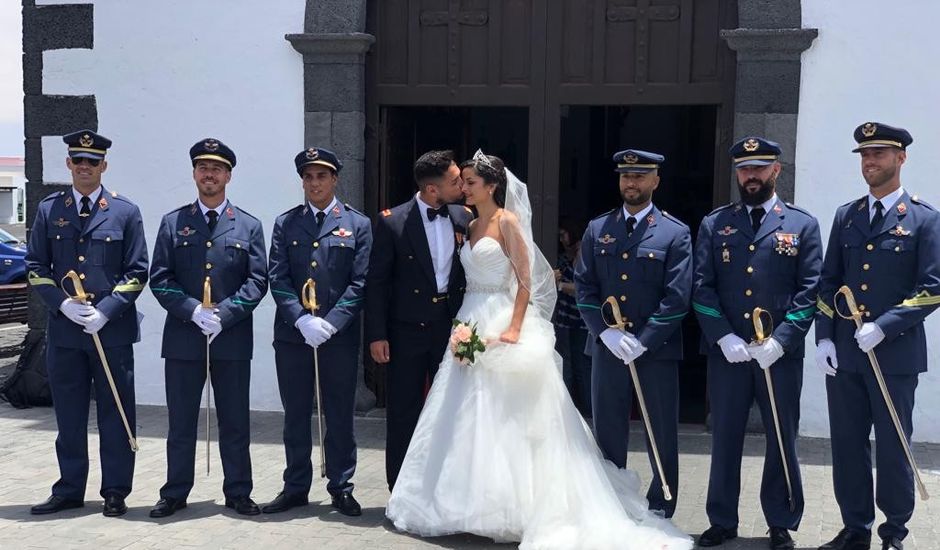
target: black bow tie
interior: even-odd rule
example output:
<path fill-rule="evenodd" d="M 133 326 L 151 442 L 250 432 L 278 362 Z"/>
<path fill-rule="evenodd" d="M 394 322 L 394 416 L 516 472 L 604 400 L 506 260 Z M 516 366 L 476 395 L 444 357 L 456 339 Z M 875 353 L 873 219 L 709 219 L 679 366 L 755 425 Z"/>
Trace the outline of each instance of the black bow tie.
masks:
<path fill-rule="evenodd" d="M 449 217 L 449 212 L 446 204 L 437 209 L 431 208 L 427 208 L 427 216 L 429 221 L 434 221 L 438 216 L 445 217 Z"/>

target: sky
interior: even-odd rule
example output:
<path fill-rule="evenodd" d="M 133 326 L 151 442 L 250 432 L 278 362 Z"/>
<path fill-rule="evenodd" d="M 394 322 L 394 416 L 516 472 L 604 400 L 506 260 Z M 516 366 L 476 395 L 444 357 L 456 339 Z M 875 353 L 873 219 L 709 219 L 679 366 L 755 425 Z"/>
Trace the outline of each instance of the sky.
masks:
<path fill-rule="evenodd" d="M 21 2 L 12 0 L 0 0 L 0 156 L 22 157 L 24 153 L 23 146 L 23 110 Z"/>

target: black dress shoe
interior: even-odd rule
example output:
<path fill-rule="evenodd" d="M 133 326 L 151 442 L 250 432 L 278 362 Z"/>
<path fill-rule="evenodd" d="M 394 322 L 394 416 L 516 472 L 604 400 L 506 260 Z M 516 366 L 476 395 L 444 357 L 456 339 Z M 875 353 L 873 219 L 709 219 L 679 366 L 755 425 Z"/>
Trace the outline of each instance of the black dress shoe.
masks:
<path fill-rule="evenodd" d="M 852 530 L 844 527 L 833 540 L 819 547 L 819 550 L 870 550 L 871 536 L 870 532 L 861 532 Z"/>
<path fill-rule="evenodd" d="M 903 544 L 901 540 L 897 538 L 893 537 L 887 538 L 882 538 L 882 550 L 903 550 Z"/>
<path fill-rule="evenodd" d="M 794 548 L 795 544 L 787 529 L 776 527 L 769 527 L 769 547 L 773 550 L 790 550 Z"/>
<path fill-rule="evenodd" d="M 84 501 L 69 499 L 56 495 L 52 495 L 43 503 L 33 506 L 30 511 L 32 515 L 41 515 L 55 513 L 65 510 L 79 508 L 84 506 Z"/>
<path fill-rule="evenodd" d="M 102 514 L 107 517 L 116 517 L 124 515 L 127 511 L 127 507 L 125 503 L 125 499 L 123 496 L 116 494 L 109 494 L 105 496 Z"/>
<path fill-rule="evenodd" d="M 238 497 L 226 498 L 225 503 L 226 507 L 234 509 L 237 514 L 244 515 L 257 515 L 261 513 L 261 511 L 257 504 L 247 495 L 239 496 Z"/>
<path fill-rule="evenodd" d="M 159 500 L 149 513 L 150 517 L 155 518 L 161 518 L 171 516 L 177 511 L 186 508 L 187 504 L 185 499 L 177 499 L 170 497 L 164 497 Z"/>
<path fill-rule="evenodd" d="M 700 537 L 697 544 L 701 547 L 711 547 L 720 545 L 729 540 L 731 540 L 737 537 L 737 533 L 736 529 L 727 529 L 717 525 L 713 525 L 703 533 Z"/>
<path fill-rule="evenodd" d="M 282 492 L 278 494 L 274 500 L 269 503 L 262 506 L 261 511 L 266 514 L 277 513 L 283 512 L 296 507 L 308 505 L 309 501 L 307 495 L 296 493 Z"/>
<path fill-rule="evenodd" d="M 362 512 L 360 505 L 353 496 L 351 492 L 344 492 L 337 495 L 333 495 L 331 505 L 341 513 L 348 516 L 361 516 Z"/>

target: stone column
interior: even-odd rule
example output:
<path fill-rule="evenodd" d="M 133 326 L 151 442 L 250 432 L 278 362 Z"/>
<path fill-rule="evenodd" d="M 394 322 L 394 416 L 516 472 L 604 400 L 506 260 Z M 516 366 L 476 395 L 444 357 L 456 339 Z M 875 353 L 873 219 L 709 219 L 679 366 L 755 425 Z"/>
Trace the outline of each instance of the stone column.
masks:
<path fill-rule="evenodd" d="M 770 2 L 763 0 L 738 0 L 739 28 L 721 31 L 721 36 L 737 54 L 735 105 L 734 139 L 751 134 L 760 135 L 780 143 L 783 152 L 781 160 L 783 170 L 777 184 L 777 192 L 786 201 L 794 201 L 795 145 L 799 104 L 801 53 L 810 47 L 818 33 L 818 29 L 802 28 L 800 0 L 781 0 Z M 737 197 L 736 182 L 732 178 L 731 197 Z"/>
<path fill-rule="evenodd" d="M 365 115 L 365 55 L 375 40 L 374 36 L 365 33 L 366 0 L 308 0 L 303 33 L 284 36 L 303 57 L 304 83 L 304 142 L 297 147 L 320 146 L 335 151 L 344 164 L 337 190 L 340 199 L 358 209 L 364 207 Z M 356 407 L 358 411 L 368 411 L 375 406 L 376 398 L 364 383 L 362 362 L 360 357 Z"/>

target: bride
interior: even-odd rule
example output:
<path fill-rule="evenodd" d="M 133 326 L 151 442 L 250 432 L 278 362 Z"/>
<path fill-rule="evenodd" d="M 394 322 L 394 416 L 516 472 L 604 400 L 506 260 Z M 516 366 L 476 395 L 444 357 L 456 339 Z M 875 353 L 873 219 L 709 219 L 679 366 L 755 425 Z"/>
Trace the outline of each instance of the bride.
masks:
<path fill-rule="evenodd" d="M 688 549 L 692 541 L 667 520 L 648 512 L 646 500 L 639 495 L 639 479 L 633 471 L 619 469 L 602 458 L 591 433 L 571 401 L 561 377 L 559 356 L 554 352 L 554 332 L 550 319 L 556 297 L 552 269 L 532 240 L 530 206 L 526 186 L 507 170 L 499 158 L 478 153 L 461 166 L 467 205 L 475 205 L 480 216 L 470 226 L 469 240 L 458 252 L 467 276 L 466 296 L 456 319 L 476 326 L 487 347 L 469 366 L 459 363 L 447 349 L 423 409 L 385 513 L 398 529 L 426 537 L 469 532 L 502 542 L 519 542 L 522 549 L 596 550 L 617 549 Z"/>

